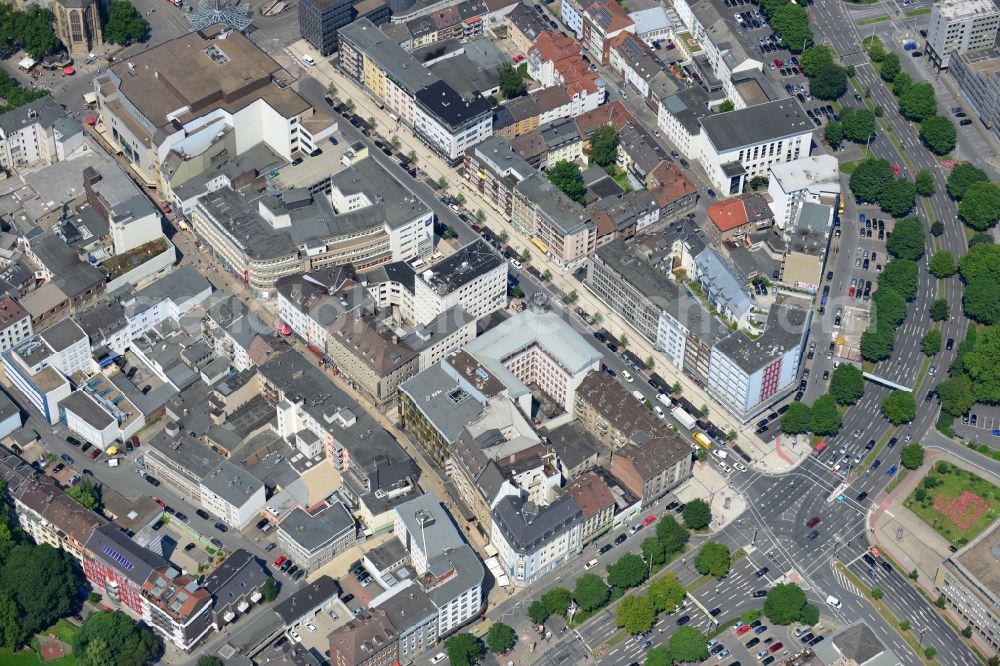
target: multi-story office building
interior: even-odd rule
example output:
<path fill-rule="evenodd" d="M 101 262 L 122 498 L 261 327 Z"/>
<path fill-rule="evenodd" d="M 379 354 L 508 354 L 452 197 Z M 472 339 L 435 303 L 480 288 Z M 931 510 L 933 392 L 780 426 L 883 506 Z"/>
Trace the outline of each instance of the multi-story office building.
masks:
<path fill-rule="evenodd" d="M 90 150 L 79 122 L 69 116 L 66 111 L 49 95 L 0 115 L 0 166 L 11 173 L 22 173 L 32 168 L 51 164 L 85 153 Z"/>
<path fill-rule="evenodd" d="M 588 254 L 596 248 L 597 228 L 582 205 L 570 199 L 553 185 L 544 174 L 538 173 L 516 185 L 511 222 L 523 232 L 531 236 L 533 245 L 544 254 L 548 255 L 559 267 L 572 268 L 582 263 Z"/>
<path fill-rule="evenodd" d="M 675 432 L 668 432 L 662 436 L 625 446 L 612 454 L 611 472 L 616 478 L 620 479 L 629 490 L 641 499 L 643 506 L 648 506 L 688 479 L 691 473 L 691 451 L 687 441 Z"/>
<path fill-rule="evenodd" d="M 540 506 L 523 497 L 515 495 L 502 498 L 494 508 L 490 543 L 496 548 L 499 561 L 515 586 L 524 587 L 533 583 L 540 577 L 562 565 L 582 551 L 582 536 L 583 513 L 571 495 L 563 495 L 548 505 Z"/>
<path fill-rule="evenodd" d="M 8 350 L 19 342 L 32 335 L 31 315 L 8 294 L 0 301 L 0 352 Z"/>
<path fill-rule="evenodd" d="M 391 7 L 382 0 L 304 0 L 299 6 L 299 27 L 301 36 L 305 39 L 324 56 L 329 56 L 338 49 L 338 30 L 359 18 L 365 18 L 377 25 L 387 24 L 391 15 Z"/>
<path fill-rule="evenodd" d="M 961 618 L 959 623 L 971 626 L 979 639 L 991 646 L 994 651 L 1000 650 L 1000 581 L 996 578 L 1000 560 L 997 554 L 999 530 L 993 526 L 985 531 L 970 543 L 944 560 L 937 569 L 934 585 L 945 599 L 948 609 Z"/>
<path fill-rule="evenodd" d="M 711 99 L 701 86 L 694 85 L 657 100 L 657 125 L 681 154 L 688 158 L 697 158 L 701 140 L 701 119 L 711 114 L 710 105 Z"/>
<path fill-rule="evenodd" d="M 329 266 L 313 271 L 283 277 L 276 281 L 275 288 L 277 295 L 277 315 L 278 321 L 304 340 L 326 354 L 328 339 L 332 325 L 341 317 L 365 311 L 374 304 L 368 292 L 353 279 L 354 274 L 349 266 Z"/>
<path fill-rule="evenodd" d="M 466 151 L 464 174 L 466 178 L 495 209 L 508 217 L 512 214 L 516 184 L 536 174 L 538 170 L 513 151 L 508 140 L 500 136 L 495 136 Z"/>
<path fill-rule="evenodd" d="M 954 54 L 950 61 L 950 73 L 975 109 L 984 125 L 996 133 L 1000 125 L 1000 53 L 992 47 L 978 51 Z"/>
<path fill-rule="evenodd" d="M 461 306 L 464 310 L 477 319 L 506 306 L 507 276 L 508 270 L 506 260 L 482 239 L 477 239 L 468 245 L 426 269 L 418 271 L 414 287 L 414 317 L 417 324 L 427 324 L 452 307 Z"/>
<path fill-rule="evenodd" d="M 266 501 L 266 490 L 263 482 L 246 470 L 224 459 L 221 463 L 200 481 L 200 498 L 202 506 L 211 514 L 220 518 L 223 523 L 235 529 L 241 530 L 248 526 L 258 516 Z"/>
<path fill-rule="evenodd" d="M 816 203 L 834 207 L 839 203 L 841 190 L 840 183 L 839 163 L 835 156 L 827 155 L 817 155 L 770 166 L 768 193 L 771 197 L 770 207 L 774 215 L 775 224 L 783 230 L 793 226 L 803 203 Z"/>
<path fill-rule="evenodd" d="M 748 180 L 758 176 L 766 176 L 771 166 L 809 156 L 814 124 L 803 111 L 797 100 L 788 97 L 780 100 L 701 118 L 701 142 L 698 158 L 712 183 L 726 196 L 739 194 Z"/>
<path fill-rule="evenodd" d="M 926 40 L 926 53 L 929 60 L 941 70 L 950 67 L 952 55 L 977 51 L 993 47 L 1000 22 L 1000 11 L 992 0 L 943 0 L 932 5 Z"/>
<path fill-rule="evenodd" d="M 277 535 L 278 540 L 290 558 L 306 571 L 314 571 L 357 542 L 357 528 L 354 520 L 341 502 L 335 501 L 312 515 L 299 507 L 294 509 L 279 524 Z"/>
<path fill-rule="evenodd" d="M 417 373 L 419 355 L 403 341 L 379 319 L 355 313 L 341 317 L 331 326 L 327 344 L 328 353 L 343 376 L 354 384 L 357 390 L 367 397 L 377 409 L 385 411 L 395 401 L 399 384 Z"/>

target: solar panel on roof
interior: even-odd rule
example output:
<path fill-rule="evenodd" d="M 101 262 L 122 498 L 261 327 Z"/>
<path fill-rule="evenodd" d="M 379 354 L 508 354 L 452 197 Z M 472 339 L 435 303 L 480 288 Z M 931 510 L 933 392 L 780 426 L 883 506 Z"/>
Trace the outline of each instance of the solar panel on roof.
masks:
<path fill-rule="evenodd" d="M 130 571 L 136 566 L 129 560 L 109 546 L 105 545 L 102 549 L 103 552 L 113 560 L 119 564 L 125 569 Z"/>

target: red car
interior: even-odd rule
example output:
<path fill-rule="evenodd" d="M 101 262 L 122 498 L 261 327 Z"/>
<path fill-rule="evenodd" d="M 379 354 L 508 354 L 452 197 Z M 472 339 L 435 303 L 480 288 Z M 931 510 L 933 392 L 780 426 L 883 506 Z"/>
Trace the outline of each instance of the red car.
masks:
<path fill-rule="evenodd" d="M 892 168 L 893 170 L 894 176 L 900 176 L 901 172 L 901 170 L 898 164 L 894 163 Z"/>
<path fill-rule="evenodd" d="M 154 497 L 152 498 L 161 508 L 165 508 L 166 506 L 165 502 L 159 499 L 159 498 Z"/>
<path fill-rule="evenodd" d="M 770 653 L 775 653 L 784 647 L 782 642 L 778 642 L 773 644 L 768 648 Z"/>
<path fill-rule="evenodd" d="M 274 565 L 275 567 L 279 567 L 288 559 L 286 555 L 282 554 L 275 560 Z"/>
<path fill-rule="evenodd" d="M 821 522 L 821 518 L 817 516 L 812 518 L 806 523 L 806 527 L 811 529 L 817 525 Z"/>
<path fill-rule="evenodd" d="M 881 555 L 880 551 L 877 547 L 873 546 L 872 546 L 870 547 L 869 548 L 869 552 L 875 557 L 880 557 Z"/>
<path fill-rule="evenodd" d="M 749 632 L 750 628 L 748 625 L 741 625 L 736 628 L 735 632 L 737 636 L 741 636 Z"/>
<path fill-rule="evenodd" d="M 776 59 L 773 61 L 775 66 L 779 69 L 783 67 L 783 61 L 780 59 Z"/>
<path fill-rule="evenodd" d="M 851 287 L 848 293 L 849 297 L 854 297 L 855 295 L 856 290 L 855 287 Z"/>
<path fill-rule="evenodd" d="M 651 514 L 645 518 L 642 522 L 642 523 L 644 527 L 649 525 L 655 521 L 657 517 L 653 514 Z"/>

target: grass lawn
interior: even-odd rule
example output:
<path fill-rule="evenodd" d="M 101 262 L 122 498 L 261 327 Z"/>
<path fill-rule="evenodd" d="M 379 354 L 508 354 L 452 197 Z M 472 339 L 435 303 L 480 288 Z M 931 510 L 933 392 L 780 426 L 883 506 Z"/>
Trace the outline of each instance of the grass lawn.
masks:
<path fill-rule="evenodd" d="M 936 481 L 936 485 L 929 484 L 926 477 L 903 504 L 956 547 L 962 547 L 991 525 L 1000 513 L 1000 488 L 979 476 L 946 462 L 944 472 L 940 462 L 928 477 Z M 917 499 L 918 492 L 923 499 Z"/>
<path fill-rule="evenodd" d="M 867 25 L 875 24 L 883 22 L 891 21 L 891 16 L 881 15 L 883 16 L 870 17 L 857 22 L 856 25 L 860 26 Z"/>
<path fill-rule="evenodd" d="M 114 279 L 166 251 L 169 248 L 165 239 L 159 238 L 105 261 L 102 265 L 108 271 L 110 279 Z"/>
<path fill-rule="evenodd" d="M 840 171 L 848 175 L 852 174 L 858 164 L 859 161 L 852 161 L 848 162 L 841 162 L 839 165 Z"/>
<path fill-rule="evenodd" d="M 907 17 L 912 17 L 930 13 L 932 8 L 930 7 L 924 7 L 911 10 L 904 12 Z"/>

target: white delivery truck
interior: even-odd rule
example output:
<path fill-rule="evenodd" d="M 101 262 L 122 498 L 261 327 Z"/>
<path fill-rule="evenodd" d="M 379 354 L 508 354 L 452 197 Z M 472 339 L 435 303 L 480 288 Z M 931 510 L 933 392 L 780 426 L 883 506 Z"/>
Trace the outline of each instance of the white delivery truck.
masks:
<path fill-rule="evenodd" d="M 671 413 L 676 420 L 685 428 L 689 430 L 695 426 L 697 421 L 694 417 L 678 405 L 671 410 Z"/>
<path fill-rule="evenodd" d="M 107 463 L 109 467 L 117 467 L 119 464 L 119 459 L 114 457 L 107 460 Z"/>

